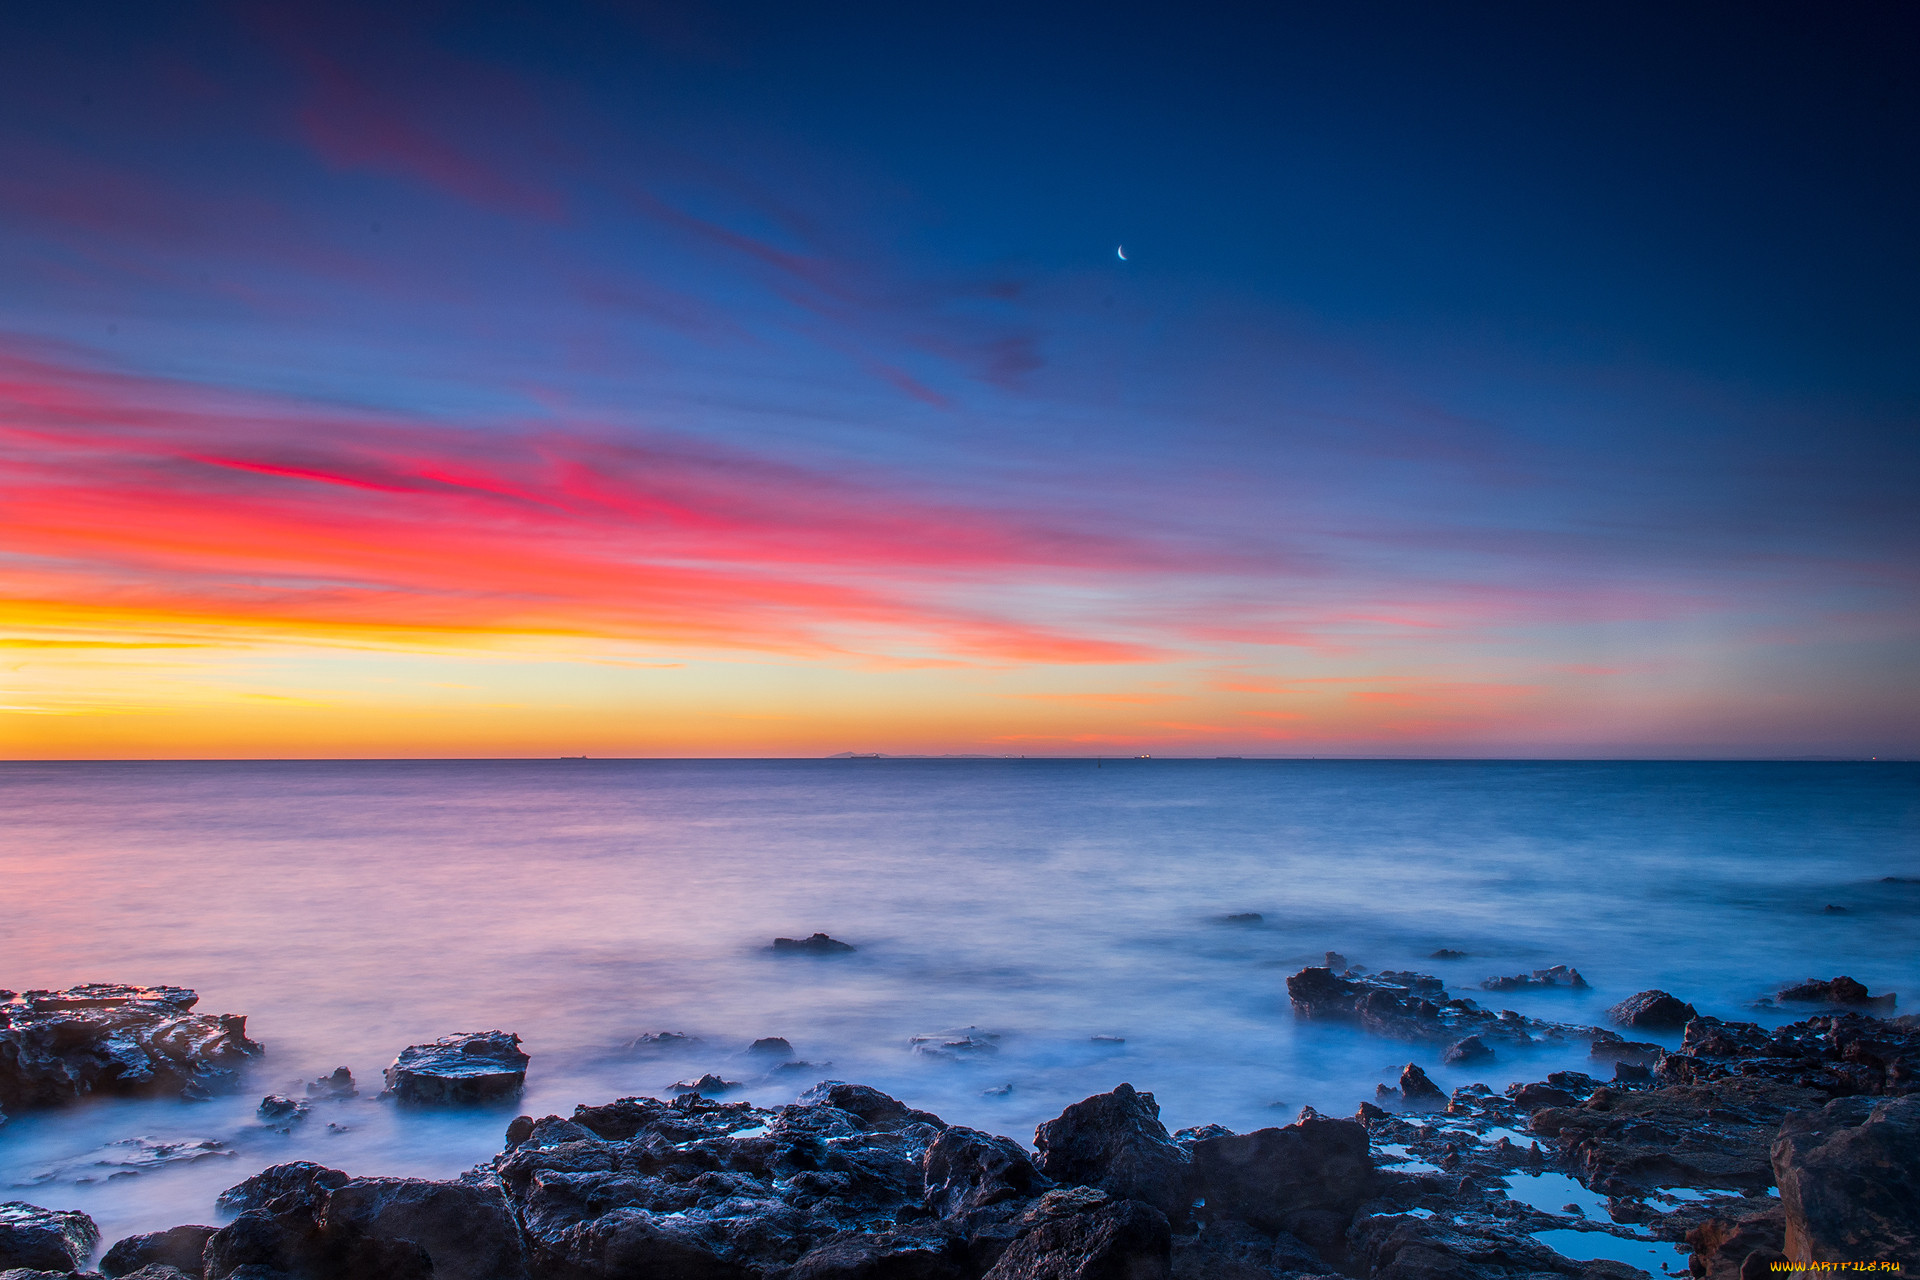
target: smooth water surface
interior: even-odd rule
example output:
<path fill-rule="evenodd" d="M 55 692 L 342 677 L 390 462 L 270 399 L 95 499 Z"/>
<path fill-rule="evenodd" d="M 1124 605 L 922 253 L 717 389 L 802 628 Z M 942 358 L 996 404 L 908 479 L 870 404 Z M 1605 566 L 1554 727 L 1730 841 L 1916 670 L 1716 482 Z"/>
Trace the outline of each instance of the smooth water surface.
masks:
<path fill-rule="evenodd" d="M 1577 1049 L 1465 1072 L 1441 1068 L 1434 1053 L 1292 1018 L 1283 979 L 1331 948 L 1370 968 L 1421 968 L 1470 993 L 1481 978 L 1567 962 L 1582 970 L 1594 991 L 1482 996 L 1490 1006 L 1586 1023 L 1623 995 L 1658 985 L 1724 1017 L 1787 981 L 1842 973 L 1920 999 L 1920 767 L 1888 764 L 1776 764 L 878 760 L 671 762 L 565 760 L 542 762 L 0 764 L 0 988 L 58 987 L 84 981 L 171 983 L 198 989 L 202 1011 L 243 1013 L 269 1050 L 242 1095 L 206 1103 L 115 1102 L 15 1117 L 0 1132 L 0 1197 L 92 1212 L 107 1235 L 214 1219 L 213 1195 L 265 1164 L 306 1157 L 359 1173 L 450 1174 L 491 1157 L 513 1112 L 558 1113 L 712 1071 L 750 1086 L 732 1096 L 782 1103 L 824 1077 L 870 1082 L 954 1120 L 1023 1138 L 1067 1103 L 1125 1080 L 1157 1093 L 1169 1128 L 1216 1121 L 1242 1130 L 1290 1120 L 1302 1104 L 1345 1115 L 1412 1057 L 1447 1088 L 1479 1077 L 1495 1087 L 1584 1061 Z M 369 1095 L 399 1048 L 456 1030 L 515 1030 L 533 1059 L 519 1107 L 473 1113 L 404 1112 L 371 1098 L 323 1107 L 288 1135 L 254 1119 L 258 1098 L 347 1064 Z M 949 1058 L 914 1053 L 914 1036 L 974 1027 L 995 1049 Z M 856 954 L 824 958 L 771 954 L 770 939 L 819 931 L 858 945 Z M 785 1036 L 810 1066 L 772 1075 L 739 1051 L 758 1036 Z M 677 1055 L 628 1048 L 640 1034 L 669 1029 L 701 1038 Z M 1470 958 L 1429 960 L 1443 946 Z"/>

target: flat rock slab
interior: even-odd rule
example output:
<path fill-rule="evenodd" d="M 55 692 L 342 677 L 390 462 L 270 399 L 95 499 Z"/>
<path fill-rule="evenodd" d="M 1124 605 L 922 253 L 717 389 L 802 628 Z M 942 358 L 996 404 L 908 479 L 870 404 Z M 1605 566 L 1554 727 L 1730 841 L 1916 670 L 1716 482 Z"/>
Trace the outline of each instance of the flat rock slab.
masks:
<path fill-rule="evenodd" d="M 246 1036 L 244 1016 L 193 1014 L 197 994 L 185 988 L 87 984 L 60 991 L 0 992 L 0 1107 L 24 1109 L 65 1104 L 90 1095 L 206 1097 L 237 1084 L 241 1067 L 263 1048 Z"/>
<path fill-rule="evenodd" d="M 494 1030 L 475 1033 L 455 1033 L 428 1044 L 408 1046 L 386 1070 L 387 1092 L 402 1102 L 427 1105 L 473 1104 L 513 1097 L 523 1088 L 529 1056 L 519 1049 L 519 1036 L 504 1031 Z"/>

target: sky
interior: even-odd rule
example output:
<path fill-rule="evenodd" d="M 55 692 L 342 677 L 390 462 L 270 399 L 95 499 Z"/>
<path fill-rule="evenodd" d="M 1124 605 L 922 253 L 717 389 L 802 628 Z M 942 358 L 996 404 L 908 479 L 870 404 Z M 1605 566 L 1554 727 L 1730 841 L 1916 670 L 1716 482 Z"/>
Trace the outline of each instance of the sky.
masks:
<path fill-rule="evenodd" d="M 1718 757 L 1920 755 L 1920 19 L 1910 5 L 1164 5 L 95 3 L 0 8 L 0 757 L 810 756 L 832 753 Z"/>

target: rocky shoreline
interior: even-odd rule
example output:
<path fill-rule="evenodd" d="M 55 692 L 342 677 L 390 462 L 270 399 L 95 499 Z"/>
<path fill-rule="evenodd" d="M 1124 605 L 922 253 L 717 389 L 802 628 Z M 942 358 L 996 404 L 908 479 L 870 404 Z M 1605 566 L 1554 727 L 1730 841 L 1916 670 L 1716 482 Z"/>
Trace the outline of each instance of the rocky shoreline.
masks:
<path fill-rule="evenodd" d="M 1601 1077 L 1568 1070 L 1498 1090 L 1480 1083 L 1443 1093 L 1414 1062 L 1348 1119 L 1303 1110 L 1294 1123 L 1237 1134 L 1215 1125 L 1168 1133 L 1153 1095 L 1124 1084 L 1070 1106 L 1035 1131 L 1032 1145 L 954 1124 L 865 1086 L 829 1080 L 786 1107 L 719 1101 L 698 1091 L 577 1106 L 570 1117 L 515 1118 L 495 1159 L 451 1180 L 362 1177 L 308 1163 L 276 1165 L 221 1196 L 226 1225 L 188 1225 L 116 1242 L 86 1271 L 102 1241 L 85 1215 L 17 1203 L 0 1205 L 0 1280 L 186 1280 L 615 1280 L 616 1276 L 687 1280 L 1313 1280 L 1624 1279 L 1648 1273 L 1575 1244 L 1656 1242 L 1685 1248 L 1691 1275 L 1723 1280 L 1773 1274 L 1774 1263 L 1888 1262 L 1920 1268 L 1920 1025 L 1845 978 L 1782 992 L 1826 1008 L 1778 1030 L 1703 1016 L 1666 992 L 1644 992 L 1608 1011 L 1619 1029 L 1552 1023 L 1482 1008 L 1426 974 L 1369 974 L 1344 963 L 1300 970 L 1287 983 L 1298 1016 L 1352 1021 L 1385 1038 L 1438 1050 L 1449 1063 L 1491 1067 L 1522 1044 L 1585 1042 Z M 193 993 L 171 988 L 89 987 L 0 998 L 0 1102 L 47 1106 L 93 1090 L 182 1094 L 232 1083 L 254 1045 L 240 1020 L 189 1014 Z M 496 1030 L 407 1048 L 388 1073 L 389 1092 L 423 1106 L 511 1096 L 527 1067 L 516 1037 Z M 1555 968 L 1486 986 L 1571 983 L 1579 975 Z M 1648 1026 L 1682 1029 L 1677 1052 L 1630 1036 Z M 317 1082 L 308 1092 L 354 1088 L 344 1072 Z"/>

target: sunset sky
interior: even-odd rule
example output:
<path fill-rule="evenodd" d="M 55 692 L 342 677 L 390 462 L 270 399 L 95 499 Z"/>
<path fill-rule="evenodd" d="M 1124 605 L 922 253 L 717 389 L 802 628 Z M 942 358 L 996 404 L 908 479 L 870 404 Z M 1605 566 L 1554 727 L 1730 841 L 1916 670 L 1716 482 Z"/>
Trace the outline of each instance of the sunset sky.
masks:
<path fill-rule="evenodd" d="M 816 755 L 840 751 L 1195 755 L 1912 756 L 1920 751 L 1920 30 L 1911 4 L 1137 6 L 834 4 L 73 4 L 0 8 L 0 754 L 10 758 L 187 756 Z"/>

